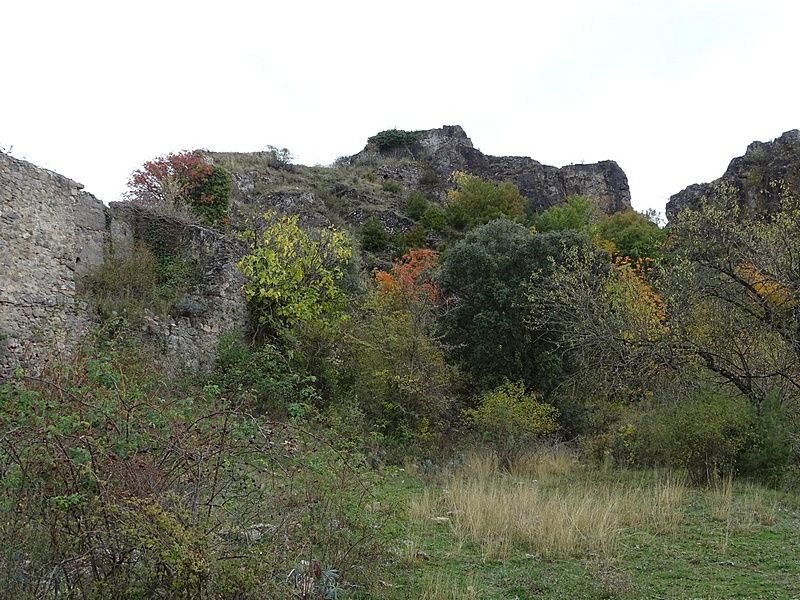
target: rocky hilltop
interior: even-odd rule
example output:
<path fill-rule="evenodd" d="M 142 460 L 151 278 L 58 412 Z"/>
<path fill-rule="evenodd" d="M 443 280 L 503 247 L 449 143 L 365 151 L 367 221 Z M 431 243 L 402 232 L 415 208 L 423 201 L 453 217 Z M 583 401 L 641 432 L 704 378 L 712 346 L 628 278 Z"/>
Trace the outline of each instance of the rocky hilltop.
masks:
<path fill-rule="evenodd" d="M 418 139 L 412 143 L 383 150 L 376 148 L 374 143 L 368 143 L 366 149 L 350 158 L 355 163 L 372 161 L 381 156 L 400 156 L 410 158 L 433 171 L 440 178 L 446 181 L 450 174 L 457 170 L 480 176 L 498 183 L 508 181 L 517 185 L 522 195 L 528 198 L 532 210 L 538 212 L 562 203 L 571 195 L 578 194 L 589 198 L 602 213 L 610 214 L 630 207 L 630 191 L 626 175 L 616 162 L 610 160 L 592 164 L 569 165 L 561 168 L 545 165 L 531 158 L 506 156 L 501 157 L 486 155 L 476 148 L 461 126 L 455 125 L 425 131 L 415 132 Z"/>
<path fill-rule="evenodd" d="M 712 183 L 694 184 L 671 196 L 666 206 L 666 217 L 672 221 L 682 209 L 698 205 L 702 197 L 712 197 L 723 187 L 733 191 L 742 207 L 750 213 L 768 213 L 778 207 L 781 187 L 773 185 L 773 182 L 781 182 L 791 191 L 800 192 L 800 130 L 795 129 L 787 132 L 775 140 L 768 142 L 755 141 L 748 146 L 744 155 L 733 159 L 723 175 Z"/>
<path fill-rule="evenodd" d="M 545 165 L 529 157 L 499 157 L 487 155 L 476 149 L 462 127 L 455 125 L 435 129 L 411 132 L 391 130 L 373 136 L 361 152 L 338 159 L 332 167 L 303 167 L 281 160 L 276 152 L 242 153 L 210 153 L 211 159 L 231 172 L 234 185 L 234 196 L 232 222 L 234 226 L 268 208 L 290 213 L 299 213 L 308 224 L 319 225 L 337 222 L 359 227 L 372 218 L 380 220 L 389 232 L 408 231 L 415 223 L 405 214 L 404 203 L 409 193 L 421 191 L 434 203 L 444 204 L 451 185 L 448 180 L 453 171 L 461 171 L 500 183 L 509 181 L 517 185 L 522 195 L 528 198 L 530 212 L 539 212 L 563 203 L 572 194 L 583 195 L 593 202 L 601 213 L 609 214 L 630 208 L 630 190 L 625 172 L 613 161 L 557 167 Z"/>

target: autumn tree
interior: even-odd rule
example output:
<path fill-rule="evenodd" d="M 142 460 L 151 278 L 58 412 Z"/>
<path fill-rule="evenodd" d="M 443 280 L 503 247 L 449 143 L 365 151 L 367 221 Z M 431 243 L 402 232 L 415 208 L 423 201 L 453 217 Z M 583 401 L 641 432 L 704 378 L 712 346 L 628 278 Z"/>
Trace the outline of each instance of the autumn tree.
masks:
<path fill-rule="evenodd" d="M 184 151 L 179 153 L 171 153 L 146 162 L 129 177 L 127 199 L 134 202 L 180 211 L 187 210 L 198 218 L 207 226 L 218 227 L 228 222 L 226 217 L 231 196 L 231 178 L 229 173 L 221 167 L 207 163 L 198 151 Z"/>
<path fill-rule="evenodd" d="M 349 326 L 348 344 L 344 355 L 356 371 L 351 391 L 358 405 L 377 429 L 388 436 L 402 440 L 411 437 L 418 442 L 429 441 L 452 397 L 453 370 L 446 362 L 443 352 L 434 335 L 433 328 L 437 309 L 438 287 L 434 280 L 438 271 L 438 256 L 432 250 L 412 250 L 395 262 L 390 270 L 378 272 L 373 285 L 356 318 Z"/>
<path fill-rule="evenodd" d="M 647 279 L 649 269 L 640 262 L 633 263 L 626 258 L 618 257 L 612 262 L 607 251 L 592 244 L 580 246 L 564 246 L 560 263 L 551 259 L 552 269 L 536 271 L 525 287 L 529 313 L 525 321 L 532 330 L 545 333 L 550 339 L 562 364 L 569 365 L 560 384 L 583 390 L 590 390 L 594 396 L 625 396 L 628 400 L 642 397 L 656 382 L 657 370 L 665 365 L 668 327 L 664 302 Z"/>
<path fill-rule="evenodd" d="M 281 333 L 303 325 L 318 325 L 335 324 L 345 318 L 345 295 L 339 284 L 345 275 L 345 268 L 352 255 L 352 247 L 348 235 L 333 228 L 306 230 L 299 225 L 297 215 L 290 216 L 267 213 L 264 217 L 268 224 L 261 236 L 249 231 L 250 252 L 239 261 L 238 267 L 248 279 L 244 288 L 247 300 L 254 308 L 260 324 L 268 326 L 273 332 Z"/>
<path fill-rule="evenodd" d="M 740 205 L 733 190 L 722 188 L 711 198 L 705 198 L 698 207 L 685 209 L 670 226 L 671 249 L 675 266 L 670 272 L 672 281 L 670 298 L 673 328 L 688 353 L 697 357 L 703 365 L 758 404 L 773 391 L 779 390 L 782 397 L 800 398 L 800 262 L 800 200 L 784 191 L 779 209 L 769 214 L 752 214 Z"/>

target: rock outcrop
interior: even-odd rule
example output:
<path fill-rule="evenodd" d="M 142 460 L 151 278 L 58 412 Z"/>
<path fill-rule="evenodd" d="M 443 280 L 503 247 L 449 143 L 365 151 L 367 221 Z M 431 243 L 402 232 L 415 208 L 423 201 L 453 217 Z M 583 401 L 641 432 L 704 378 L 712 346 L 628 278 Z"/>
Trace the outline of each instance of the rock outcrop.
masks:
<path fill-rule="evenodd" d="M 630 191 L 626 175 L 616 162 L 608 160 L 593 164 L 570 165 L 561 168 L 545 165 L 529 157 L 489 156 L 475 148 L 463 128 L 456 125 L 418 132 L 415 143 L 382 151 L 368 144 L 363 151 L 350 158 L 354 164 L 374 161 L 383 154 L 401 158 L 409 158 L 422 164 L 421 173 L 428 169 L 444 182 L 450 174 L 457 170 L 480 176 L 499 183 L 509 181 L 517 185 L 521 194 L 528 198 L 531 209 L 538 212 L 563 203 L 570 195 L 577 194 L 589 198 L 603 214 L 611 214 L 631 207 Z"/>
<path fill-rule="evenodd" d="M 741 207 L 751 214 L 759 214 L 770 213 L 779 207 L 781 187 L 795 193 L 800 193 L 800 130 L 795 129 L 787 132 L 775 140 L 768 142 L 755 141 L 748 146 L 744 155 L 733 159 L 723 175 L 712 183 L 694 184 L 671 196 L 666 206 L 666 217 L 672 221 L 684 208 L 696 206 L 704 196 L 712 197 L 723 189 L 735 195 Z"/>

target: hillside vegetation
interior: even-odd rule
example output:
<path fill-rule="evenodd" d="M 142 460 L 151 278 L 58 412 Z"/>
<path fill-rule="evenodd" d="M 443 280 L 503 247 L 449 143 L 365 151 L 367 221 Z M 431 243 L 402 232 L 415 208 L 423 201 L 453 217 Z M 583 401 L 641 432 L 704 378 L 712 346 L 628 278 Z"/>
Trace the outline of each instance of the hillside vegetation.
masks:
<path fill-rule="evenodd" d="M 798 553 L 800 429 L 800 196 L 788 186 L 780 187 L 780 207 L 758 215 L 744 214 L 734 192 L 723 187 L 678 214 L 666 228 L 630 209 L 605 215 L 591 199 L 577 194 L 545 210 L 535 209 L 515 184 L 464 171 L 427 173 L 402 150 L 419 142 L 419 132 L 384 132 L 373 139 L 369 162 L 342 159 L 331 167 L 297 167 L 286 150 L 254 154 L 211 154 L 213 169 L 195 153 L 170 155 L 145 164 L 132 181 L 130 201 L 179 219 L 195 219 L 242 240 L 249 248 L 239 263 L 252 318 L 249 330 L 221 334 L 214 372 L 180 372 L 164 363 L 162 350 L 141 340 L 143 314 L 175 311 L 194 275 L 179 253 L 141 239 L 128 254 L 112 254 L 81 288 L 101 322 L 77 352 L 0 385 L 0 585 L 12 598 L 187 598 L 787 598 L 800 596 Z"/>

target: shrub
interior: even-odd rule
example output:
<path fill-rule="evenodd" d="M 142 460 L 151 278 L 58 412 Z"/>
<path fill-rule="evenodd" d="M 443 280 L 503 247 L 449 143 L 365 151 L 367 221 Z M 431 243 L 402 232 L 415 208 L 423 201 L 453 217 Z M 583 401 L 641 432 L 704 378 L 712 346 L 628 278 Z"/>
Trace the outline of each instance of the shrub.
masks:
<path fill-rule="evenodd" d="M 421 219 L 424 213 L 429 206 L 429 202 L 426 196 L 422 192 L 416 191 L 412 191 L 409 195 L 406 201 L 405 206 L 406 215 L 413 220 L 417 220 Z"/>
<path fill-rule="evenodd" d="M 286 578 L 301 556 L 339 572 L 342 580 L 364 581 L 364 567 L 383 557 L 387 511 L 374 503 L 372 479 L 362 456 L 323 431 L 311 433 L 296 425 L 259 419 L 224 397 L 215 385 L 188 396 L 163 393 L 161 382 L 133 380 L 125 371 L 132 365 L 114 347 L 89 340 L 82 354 L 33 378 L 22 377 L 14 384 L 0 384 L 0 578 L 4 596 L 16 598 L 73 598 L 77 600 L 164 598 L 289 598 L 297 592 Z"/>
<path fill-rule="evenodd" d="M 456 229 L 468 231 L 496 219 L 503 219 L 520 222 L 524 220 L 527 201 L 525 197 L 521 196 L 516 185 L 509 182 L 498 184 L 461 172 L 454 172 L 451 178 L 457 187 L 448 192 L 449 201 L 445 206 L 447 222 Z"/>
<path fill-rule="evenodd" d="M 378 253 L 383 252 L 386 248 L 389 242 L 389 235 L 386 231 L 382 223 L 376 217 L 368 221 L 363 227 L 361 233 L 361 245 L 363 249 L 369 252 Z"/>
<path fill-rule="evenodd" d="M 286 355 L 277 347 L 269 343 L 254 347 L 249 344 L 237 332 L 221 335 L 217 350 L 218 356 L 217 365 L 211 380 L 227 398 L 234 399 L 252 408 L 259 414 L 265 414 L 274 419 L 286 419 L 289 415 L 289 407 L 298 404 L 313 404 L 318 402 L 318 395 L 314 385 L 315 378 L 296 372 L 292 367 Z"/>
<path fill-rule="evenodd" d="M 129 250 L 121 250 L 108 255 L 102 264 L 88 272 L 79 283 L 78 290 L 80 294 L 90 300 L 99 316 L 105 319 L 119 315 L 134 319 L 143 316 L 146 311 L 161 315 L 167 315 L 193 285 L 199 282 L 197 263 L 174 254 L 156 255 L 144 242 L 138 242 Z"/>
<path fill-rule="evenodd" d="M 443 233 L 445 230 L 447 223 L 446 213 L 439 207 L 434 205 L 427 208 L 422 215 L 421 220 L 424 225 L 431 230 Z"/>
<path fill-rule="evenodd" d="M 433 169 L 427 167 L 423 172 L 421 176 L 419 181 L 419 185 L 430 188 L 439 185 L 440 181 L 439 178 Z"/>
<path fill-rule="evenodd" d="M 737 467 L 741 474 L 752 478 L 771 486 L 778 486 L 782 481 L 789 467 L 792 457 L 792 445 L 786 422 L 786 416 L 776 396 L 772 395 L 765 400 L 755 413 L 752 442 L 742 453 L 737 462 Z"/>
<path fill-rule="evenodd" d="M 753 437 L 753 408 L 745 399 L 730 396 L 718 390 L 700 389 L 692 399 L 677 406 L 659 408 L 647 414 L 638 425 L 634 452 L 641 462 L 686 469 L 694 483 L 709 483 L 721 476 L 734 474 L 740 453 L 751 444 Z"/>
<path fill-rule="evenodd" d="M 401 194 L 403 190 L 401 183 L 393 180 L 385 180 L 382 184 L 382 188 L 383 190 L 393 194 Z"/>
<path fill-rule="evenodd" d="M 534 393 L 527 393 L 523 382 L 507 382 L 481 395 L 479 407 L 467 411 L 467 416 L 483 439 L 497 452 L 504 466 L 509 469 L 520 452 L 558 429 L 558 410 L 551 405 L 540 401 L 540 397 Z"/>
<path fill-rule="evenodd" d="M 420 223 L 416 223 L 408 232 L 406 235 L 406 239 L 409 246 L 414 249 L 426 247 L 427 239 L 427 229 Z"/>
<path fill-rule="evenodd" d="M 227 223 L 227 217 L 232 191 L 231 176 L 229 172 L 220 166 L 214 165 L 206 180 L 193 190 L 190 203 L 192 211 L 199 217 L 202 223 L 210 227 L 223 228 Z"/>
<path fill-rule="evenodd" d="M 568 198 L 563 206 L 554 206 L 541 213 L 534 221 L 536 229 L 541 232 L 556 231 L 563 231 L 569 229 L 584 231 L 592 221 L 596 210 L 589 199 L 577 195 L 573 195 Z"/>
<path fill-rule="evenodd" d="M 400 130 L 396 129 L 384 130 L 375 135 L 368 138 L 368 144 L 376 146 L 378 150 L 382 152 L 412 145 L 420 139 L 424 131 L 408 131 Z"/>

